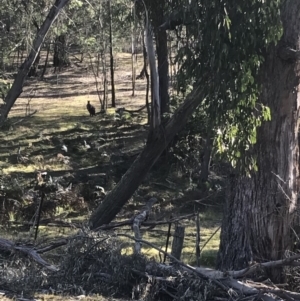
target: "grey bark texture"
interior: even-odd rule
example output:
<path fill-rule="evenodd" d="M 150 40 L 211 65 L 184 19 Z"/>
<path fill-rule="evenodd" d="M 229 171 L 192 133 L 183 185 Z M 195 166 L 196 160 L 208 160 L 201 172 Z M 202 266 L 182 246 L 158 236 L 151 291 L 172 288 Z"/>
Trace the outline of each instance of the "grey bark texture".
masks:
<path fill-rule="evenodd" d="M 182 252 L 184 240 L 185 232 L 185 227 L 181 225 L 176 225 L 175 231 L 173 237 L 172 248 L 171 255 L 175 257 L 176 259 L 180 260 Z"/>
<path fill-rule="evenodd" d="M 264 122 L 257 132 L 257 142 L 254 148 L 254 154 L 257 158 L 258 172 L 252 174 L 251 178 L 247 177 L 235 177 L 231 179 L 231 184 L 228 192 L 226 210 L 223 221 L 220 248 L 217 266 L 223 270 L 239 269 L 247 266 L 252 262 L 261 262 L 283 258 L 286 250 L 290 249 L 292 242 L 290 232 L 295 220 L 295 215 L 297 207 L 297 196 L 299 189 L 299 158 L 298 135 L 299 123 L 300 87 L 299 83 L 300 67 L 299 61 L 294 59 L 287 59 L 279 56 L 280 50 L 288 45 L 297 52 L 300 48 L 300 2 L 296 0 L 290 0 L 284 2 L 281 12 L 284 32 L 281 40 L 277 46 L 271 46 L 263 66 L 260 80 L 263 86 L 260 101 L 271 108 L 272 121 Z M 277 283 L 283 280 L 282 268 L 270 268 L 268 272 L 271 279 Z"/>

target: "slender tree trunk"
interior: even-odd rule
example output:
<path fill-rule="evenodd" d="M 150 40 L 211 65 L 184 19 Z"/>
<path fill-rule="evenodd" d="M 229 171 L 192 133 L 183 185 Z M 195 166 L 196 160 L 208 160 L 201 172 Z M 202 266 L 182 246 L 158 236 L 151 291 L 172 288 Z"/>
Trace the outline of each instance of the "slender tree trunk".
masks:
<path fill-rule="evenodd" d="M 50 41 L 47 48 L 47 52 L 44 66 L 41 76 L 40 77 L 42 81 L 44 78 L 45 73 L 47 68 L 49 56 L 51 45 Z"/>
<path fill-rule="evenodd" d="M 203 159 L 201 165 L 200 181 L 202 182 L 202 183 L 207 181 L 208 179 L 210 167 L 211 157 L 211 155 L 213 147 L 213 141 L 214 139 L 212 130 L 208 130 L 207 136 L 204 149 Z"/>
<path fill-rule="evenodd" d="M 136 72 L 136 66 L 137 62 L 136 57 L 136 22 L 135 5 L 135 1 L 132 6 L 132 15 L 133 19 L 132 30 L 132 96 L 135 96 L 135 90 Z"/>
<path fill-rule="evenodd" d="M 261 82 L 263 86 L 260 101 L 271 108 L 272 120 L 264 123 L 257 131 L 257 142 L 253 149 L 257 160 L 258 171 L 249 177 L 236 177 L 232 181 L 227 200 L 226 212 L 224 216 L 221 237 L 220 249 L 218 259 L 218 267 L 223 270 L 244 268 L 254 261 L 260 262 L 270 260 L 276 260 L 283 257 L 286 250 L 291 247 L 291 232 L 297 207 L 297 196 L 299 189 L 299 159 L 298 138 L 300 97 L 299 72 L 300 63 L 296 60 L 299 56 L 300 46 L 300 2 L 296 0 L 284 1 L 282 12 L 282 17 L 284 33 L 280 43 L 276 46 L 271 46 L 262 70 Z M 284 280 L 281 268 L 268 270 L 270 278 L 277 283 Z M 288 51 L 289 47 L 299 52 Z"/>
<path fill-rule="evenodd" d="M 10 111 L 16 100 L 22 92 L 22 90 L 26 75 L 29 71 L 31 66 L 35 60 L 39 52 L 41 46 L 43 42 L 48 31 L 62 9 L 70 0 L 56 0 L 49 12 L 39 31 L 38 32 L 29 55 L 25 61 L 21 66 L 18 73 L 16 78 L 5 100 L 5 105 L 1 107 L 0 124 L 1 124 L 6 120 L 7 116 Z"/>
<path fill-rule="evenodd" d="M 90 226 L 92 230 L 104 224 L 107 224 L 112 221 L 138 187 L 145 177 L 150 169 L 159 157 L 168 144 L 177 132 L 179 132 L 184 126 L 187 120 L 202 101 L 204 97 L 202 87 L 197 86 L 188 96 L 184 103 L 175 113 L 163 129 L 159 128 L 149 134 L 147 143 L 144 149 L 124 175 L 120 181 L 110 193 L 106 197 L 99 207 L 94 211 L 90 219 Z"/>
<path fill-rule="evenodd" d="M 150 77 L 147 68 L 147 54 L 146 50 L 145 45 L 143 45 L 143 49 L 144 65 L 144 71 L 146 78 L 146 100 L 147 116 L 148 124 L 150 124 L 151 120 L 151 111 L 149 101 L 149 95 L 150 81 Z"/>
<path fill-rule="evenodd" d="M 60 71 L 60 69 L 65 66 L 68 66 L 70 63 L 69 57 L 67 51 L 67 39 L 65 34 L 62 34 L 57 37 L 56 37 L 54 46 L 53 65 L 54 67 L 58 67 Z"/>
<path fill-rule="evenodd" d="M 99 77 L 100 65 L 100 56 L 101 58 L 100 53 L 97 53 L 97 58 L 96 73 L 97 77 Z"/>
<path fill-rule="evenodd" d="M 153 42 L 151 29 L 150 28 L 150 24 L 147 24 L 148 28 L 146 28 L 145 33 L 145 44 L 147 51 L 147 55 L 149 62 L 150 71 L 151 79 L 151 96 L 152 100 L 151 105 L 151 119 L 150 126 L 151 130 L 157 129 L 160 126 L 161 122 L 161 107 L 159 91 L 159 85 L 158 72 L 156 64 L 155 54 Z"/>
<path fill-rule="evenodd" d="M 159 30 L 156 34 L 156 43 L 157 43 L 156 47 L 157 51 L 158 71 L 159 81 L 159 90 L 161 106 L 161 115 L 162 115 L 169 112 L 169 74 L 168 51 L 168 47 L 167 34 L 165 30 Z M 159 23 L 162 24 L 163 22 Z"/>
<path fill-rule="evenodd" d="M 112 103 L 112 107 L 116 107 L 115 98 L 115 92 L 114 73 L 114 60 L 113 53 L 112 34 L 112 23 L 111 4 L 111 0 L 108 1 L 109 17 L 109 38 L 110 48 L 109 46 L 110 52 L 110 63 L 111 81 L 111 85 Z"/>

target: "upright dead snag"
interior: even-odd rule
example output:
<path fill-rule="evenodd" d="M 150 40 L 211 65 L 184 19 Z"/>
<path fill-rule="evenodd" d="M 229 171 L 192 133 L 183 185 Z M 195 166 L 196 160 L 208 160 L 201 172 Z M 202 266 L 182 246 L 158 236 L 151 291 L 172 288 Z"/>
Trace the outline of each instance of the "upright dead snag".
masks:
<path fill-rule="evenodd" d="M 152 130 L 158 128 L 161 122 L 161 108 L 159 92 L 159 79 L 158 72 L 156 64 L 155 54 L 152 36 L 152 31 L 150 22 L 148 16 L 148 12 L 144 2 L 143 2 L 145 10 L 145 35 L 144 33 L 145 40 L 145 44 L 148 56 L 151 78 L 152 104 L 151 121 L 150 125 Z"/>

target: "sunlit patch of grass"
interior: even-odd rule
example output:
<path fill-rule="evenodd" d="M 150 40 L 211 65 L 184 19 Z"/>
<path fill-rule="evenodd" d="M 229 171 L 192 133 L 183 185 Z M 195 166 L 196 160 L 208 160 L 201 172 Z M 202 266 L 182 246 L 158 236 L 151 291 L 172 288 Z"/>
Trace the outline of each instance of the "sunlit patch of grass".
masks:
<path fill-rule="evenodd" d="M 3 174 L 8 174 L 18 172 L 27 173 L 31 173 L 35 171 L 36 171 L 37 168 L 36 165 L 23 165 L 19 164 L 15 165 L 12 165 L 6 168 L 2 168 Z"/>
<path fill-rule="evenodd" d="M 203 250 L 200 257 L 200 265 L 206 266 L 210 267 L 215 268 L 216 264 L 217 257 L 218 251 L 218 247 L 217 249 L 213 249 Z"/>
<path fill-rule="evenodd" d="M 78 296 L 63 296 L 47 294 L 36 294 L 34 297 L 39 300 L 48 301 L 72 301 L 76 300 L 85 301 L 111 301 L 118 300 L 120 301 L 120 299 L 116 299 L 104 297 L 99 295 L 87 296 L 82 295 L 77 297 Z M 8 299 L 6 300 L 4 299 L 4 301 L 10 301 L 12 301 Z"/>
<path fill-rule="evenodd" d="M 48 239 L 50 239 L 69 236 L 75 235 L 78 231 L 78 229 L 69 227 L 56 227 L 40 226 L 39 228 L 38 237 L 43 240 Z"/>
<path fill-rule="evenodd" d="M 24 165 L 18 164 L 16 165 L 11 165 L 8 167 L 2 169 L 3 174 L 19 173 L 23 173 L 26 174 L 37 172 L 36 171 L 41 169 L 45 170 L 60 171 L 73 169 L 68 165 L 64 164 L 46 165 L 38 165 L 34 164 Z"/>

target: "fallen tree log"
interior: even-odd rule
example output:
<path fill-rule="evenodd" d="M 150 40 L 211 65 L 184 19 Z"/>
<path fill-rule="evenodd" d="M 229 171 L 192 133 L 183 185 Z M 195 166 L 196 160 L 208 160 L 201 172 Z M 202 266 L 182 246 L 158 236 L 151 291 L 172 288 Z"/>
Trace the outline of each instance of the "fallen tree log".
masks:
<path fill-rule="evenodd" d="M 157 247 L 153 244 L 139 238 L 139 242 L 150 246 L 160 252 L 167 255 L 171 260 L 183 268 L 184 271 L 212 281 L 215 284 L 224 290 L 226 288 L 235 290 L 238 294 L 242 294 L 248 296 L 258 296 L 264 301 L 284 300 L 283 297 L 287 300 L 300 300 L 300 293 L 297 293 L 282 289 L 272 287 L 258 283 L 245 281 L 245 282 L 235 279 L 254 272 L 257 268 L 249 268 L 237 271 L 229 271 L 223 272 L 208 268 L 194 267 L 182 262 L 170 254 Z M 265 267 L 293 266 L 295 260 L 300 259 L 300 254 L 285 259 L 261 263 L 260 267 Z M 153 262 L 147 266 L 146 270 L 153 270 L 153 264 L 158 265 L 163 269 L 176 271 L 173 266 L 169 266 Z M 117 236 L 123 236 L 136 241 L 136 238 L 126 234 L 117 234 Z"/>
<path fill-rule="evenodd" d="M 81 228 L 81 227 L 80 223 L 76 222 L 67 222 L 63 220 L 58 218 L 54 219 L 50 218 L 45 218 L 47 219 L 42 219 L 39 224 L 40 226 L 55 227 L 77 228 Z M 13 221 L 9 221 L 7 222 L 11 225 L 26 226 L 30 227 L 34 225 L 34 222 L 23 222 Z"/>
<path fill-rule="evenodd" d="M 58 268 L 52 266 L 40 257 L 40 255 L 59 247 L 66 245 L 59 253 L 57 265 L 60 267 L 59 272 L 47 273 L 48 281 L 53 284 L 51 293 L 61 291 L 62 287 L 85 285 L 84 289 L 100 288 L 96 293 L 101 293 L 101 287 L 105 286 L 116 292 L 119 287 L 125 288 L 126 294 L 131 290 L 140 298 L 149 295 L 142 300 L 164 300 L 167 294 L 177 300 L 199 300 L 199 296 L 203 296 L 204 291 L 209 292 L 213 300 L 225 301 L 230 297 L 236 300 L 264 300 L 268 301 L 281 300 L 300 300 L 300 293 L 288 290 L 287 286 L 276 286 L 269 281 L 257 282 L 242 277 L 249 276 L 253 273 L 258 274 L 265 268 L 282 265 L 293 266 L 299 266 L 300 254 L 280 260 L 267 262 L 259 264 L 254 264 L 247 269 L 224 272 L 202 267 L 196 267 L 186 264 L 160 248 L 149 242 L 126 234 L 109 233 L 101 232 L 97 233 L 83 230 L 71 237 L 54 241 L 46 245 L 34 248 L 30 246 L 18 245 L 6 239 L 0 239 L 0 250 L 12 253 L 20 252 L 26 255 L 51 271 L 58 271 Z M 122 255 L 122 245 L 117 237 L 126 237 L 135 242 L 137 239 L 140 244 L 147 245 L 170 258 L 174 264 L 170 266 L 138 254 L 132 255 Z M 16 283 L 11 283 L 10 272 L 8 272 L 6 282 L 7 288 L 14 289 Z M 89 271 L 89 283 L 83 281 L 82 270 Z M 28 270 L 25 275 L 34 275 L 31 277 L 40 277 Z M 27 260 L 27 269 L 35 268 Z M 18 262 L 12 269 L 18 268 Z M 77 268 L 79 261 L 81 269 Z M 255 267 L 260 265 L 260 270 Z M 146 211 L 142 209 L 141 214 Z M 37 283 L 33 281 L 33 286 Z"/>

